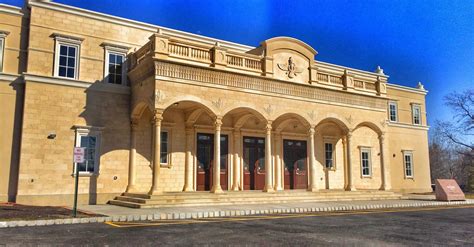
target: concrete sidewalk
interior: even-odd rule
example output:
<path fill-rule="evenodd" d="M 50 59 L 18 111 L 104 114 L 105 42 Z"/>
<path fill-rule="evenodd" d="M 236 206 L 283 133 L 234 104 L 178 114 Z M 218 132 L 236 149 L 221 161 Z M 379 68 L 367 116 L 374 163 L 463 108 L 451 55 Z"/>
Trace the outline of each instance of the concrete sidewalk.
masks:
<path fill-rule="evenodd" d="M 403 208 L 416 207 L 474 205 L 474 199 L 468 199 L 464 201 L 443 202 L 433 200 L 433 196 L 418 196 L 413 199 L 409 196 L 405 196 L 408 199 L 392 200 L 366 201 L 343 201 L 321 202 L 303 202 L 272 204 L 221 205 L 214 205 L 195 207 L 175 207 L 163 208 L 135 209 L 122 207 L 111 205 L 83 205 L 79 206 L 80 210 L 95 214 L 107 215 L 103 217 L 99 217 L 49 220 L 19 221 L 14 221 L 0 222 L 0 228 L 6 227 L 33 226 L 84 223 L 90 223 L 110 221 L 119 222 L 145 220 L 177 220 L 199 218 L 225 217 L 255 215 L 268 214 L 299 213 L 329 211 L 352 211 L 374 209 Z"/>

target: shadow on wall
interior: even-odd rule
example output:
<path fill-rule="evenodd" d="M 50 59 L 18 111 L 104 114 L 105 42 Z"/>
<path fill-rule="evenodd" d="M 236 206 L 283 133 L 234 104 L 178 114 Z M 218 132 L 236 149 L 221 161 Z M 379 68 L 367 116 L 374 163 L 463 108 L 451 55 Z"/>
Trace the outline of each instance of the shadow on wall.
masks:
<path fill-rule="evenodd" d="M 14 89 L 16 95 L 14 111 L 13 137 L 11 151 L 9 182 L 8 193 L 8 202 L 15 202 L 17 194 L 18 189 L 19 169 L 20 152 L 21 144 L 21 134 L 23 110 L 24 94 L 24 89 L 25 89 L 22 78 L 18 78 L 9 85 Z"/>
<path fill-rule="evenodd" d="M 83 118 L 87 126 L 100 128 L 100 140 L 99 153 L 100 161 L 97 175 L 88 177 L 89 181 L 89 204 L 97 204 L 97 189 L 100 187 L 104 189 L 104 193 L 122 193 L 126 188 L 128 176 L 128 153 L 130 146 L 130 88 L 126 86 L 106 83 L 104 79 L 103 81 L 97 81 L 85 90 L 86 98 L 86 103 L 83 112 L 78 116 Z M 123 151 L 118 153 L 115 151 Z M 98 183 L 102 184 L 99 187 Z"/>

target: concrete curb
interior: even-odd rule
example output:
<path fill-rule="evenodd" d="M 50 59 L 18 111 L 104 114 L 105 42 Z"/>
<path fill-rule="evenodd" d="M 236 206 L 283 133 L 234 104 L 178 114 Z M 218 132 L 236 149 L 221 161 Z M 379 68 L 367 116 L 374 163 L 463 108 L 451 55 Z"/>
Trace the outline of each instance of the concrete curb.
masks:
<path fill-rule="evenodd" d="M 467 200 L 465 201 L 441 202 L 437 201 L 431 202 L 422 201 L 418 202 L 387 204 L 378 204 L 356 205 L 334 206 L 303 208 L 296 207 L 292 208 L 282 208 L 258 210 L 237 210 L 215 211 L 193 212 L 157 213 L 153 214 L 131 215 L 126 215 L 84 218 L 73 218 L 46 220 L 20 221 L 0 221 L 0 228 L 20 227 L 31 226 L 59 225 L 68 224 L 95 223 L 110 222 L 108 221 L 118 222 L 122 222 L 154 220 L 179 220 L 205 218 L 227 217 L 268 214 L 304 213 L 309 212 L 351 211 L 377 209 L 402 208 L 437 206 L 468 205 L 474 205 L 474 200 Z"/>

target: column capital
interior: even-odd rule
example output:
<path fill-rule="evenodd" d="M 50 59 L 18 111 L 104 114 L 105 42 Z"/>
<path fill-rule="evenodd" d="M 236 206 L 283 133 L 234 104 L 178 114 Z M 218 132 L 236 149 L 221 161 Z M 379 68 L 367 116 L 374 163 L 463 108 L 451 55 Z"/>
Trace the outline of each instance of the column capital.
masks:
<path fill-rule="evenodd" d="M 381 132 L 383 133 L 380 133 L 378 137 L 380 142 L 382 142 L 383 143 L 385 139 L 385 132 Z"/>
<path fill-rule="evenodd" d="M 216 130 L 217 128 L 220 129 L 223 123 L 222 122 L 222 117 L 217 117 L 214 119 L 214 123 Z"/>
<path fill-rule="evenodd" d="M 241 133 L 240 132 L 240 128 L 235 128 L 233 131 L 233 135 L 235 136 L 239 136 Z"/>
<path fill-rule="evenodd" d="M 308 135 L 310 136 L 314 136 L 314 135 L 316 132 L 314 128 L 312 127 L 310 127 L 308 131 Z"/>
<path fill-rule="evenodd" d="M 352 137 L 353 131 L 353 130 L 348 130 L 346 134 L 348 136 L 346 137 L 350 139 Z"/>
<path fill-rule="evenodd" d="M 265 130 L 266 128 L 267 133 L 272 131 L 272 123 L 269 121 L 266 125 Z"/>
<path fill-rule="evenodd" d="M 163 120 L 163 110 L 159 109 L 155 109 L 153 112 L 152 124 L 155 125 L 161 125 L 161 121 Z"/>
<path fill-rule="evenodd" d="M 130 122 L 130 125 L 132 130 L 136 130 L 138 128 L 139 120 L 138 118 L 132 118 Z"/>

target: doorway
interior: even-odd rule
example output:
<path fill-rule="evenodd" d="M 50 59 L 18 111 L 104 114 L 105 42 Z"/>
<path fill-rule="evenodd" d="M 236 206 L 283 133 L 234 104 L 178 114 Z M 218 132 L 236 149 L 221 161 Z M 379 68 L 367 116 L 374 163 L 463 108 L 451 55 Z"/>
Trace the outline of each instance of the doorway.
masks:
<path fill-rule="evenodd" d="M 307 148 L 306 141 L 296 140 L 284 140 L 284 189 L 308 189 L 307 156 Z"/>
<path fill-rule="evenodd" d="M 214 134 L 198 133 L 197 136 L 197 179 L 196 178 L 197 186 L 197 191 L 208 191 L 212 188 L 213 182 L 212 175 L 213 171 L 212 167 L 214 162 Z M 221 153 L 220 158 L 220 180 L 221 186 L 224 191 L 228 189 L 228 135 L 221 135 L 220 139 L 221 143 L 220 150 Z"/>
<path fill-rule="evenodd" d="M 265 139 L 257 137 L 243 137 L 243 145 L 244 175 L 243 173 L 244 190 L 263 190 L 265 183 Z"/>

